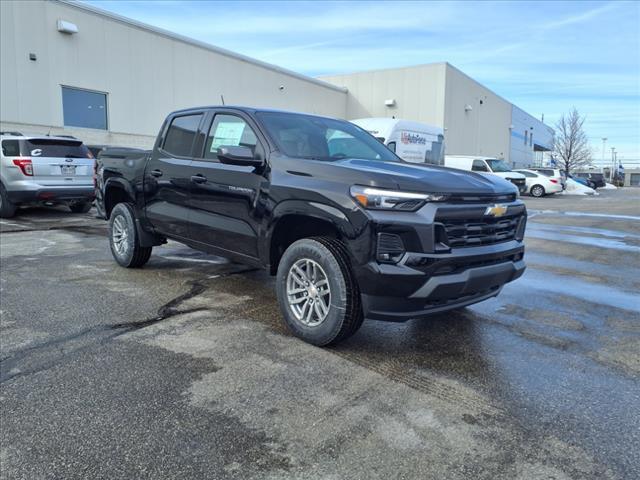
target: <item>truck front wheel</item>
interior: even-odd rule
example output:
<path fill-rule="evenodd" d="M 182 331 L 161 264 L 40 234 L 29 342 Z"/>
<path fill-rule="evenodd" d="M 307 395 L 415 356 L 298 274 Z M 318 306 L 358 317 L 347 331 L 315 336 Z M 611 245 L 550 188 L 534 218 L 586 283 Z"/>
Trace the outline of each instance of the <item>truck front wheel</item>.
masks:
<path fill-rule="evenodd" d="M 277 292 L 280 309 L 289 328 L 294 334 L 309 343 L 320 346 L 336 343 L 353 335 L 360 327 L 363 321 L 363 316 L 359 289 L 350 267 L 349 258 L 343 244 L 336 239 L 324 237 L 315 237 L 296 241 L 285 251 L 278 267 L 277 278 Z"/>
<path fill-rule="evenodd" d="M 113 256 L 117 263 L 126 268 L 138 268 L 146 264 L 150 257 L 152 251 L 152 247 L 141 247 L 140 244 L 135 224 L 135 215 L 132 206 L 126 203 L 119 203 L 112 210 L 109 222 L 109 238 L 111 251 Z"/>

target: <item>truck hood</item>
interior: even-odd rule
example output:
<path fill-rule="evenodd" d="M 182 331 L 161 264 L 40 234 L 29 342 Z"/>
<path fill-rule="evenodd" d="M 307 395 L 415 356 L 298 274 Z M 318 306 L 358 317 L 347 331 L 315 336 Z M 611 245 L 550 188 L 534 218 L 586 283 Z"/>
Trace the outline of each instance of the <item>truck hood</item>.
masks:
<path fill-rule="evenodd" d="M 374 186 L 384 188 L 396 188 L 409 191 L 431 193 L 498 194 L 513 193 L 515 187 L 508 181 L 496 176 L 486 176 L 467 171 L 425 164 L 415 164 L 396 162 L 386 162 L 356 159 L 348 159 L 329 163 L 324 162 L 324 166 L 333 171 L 331 175 L 339 175 L 346 180 L 356 184 Z"/>

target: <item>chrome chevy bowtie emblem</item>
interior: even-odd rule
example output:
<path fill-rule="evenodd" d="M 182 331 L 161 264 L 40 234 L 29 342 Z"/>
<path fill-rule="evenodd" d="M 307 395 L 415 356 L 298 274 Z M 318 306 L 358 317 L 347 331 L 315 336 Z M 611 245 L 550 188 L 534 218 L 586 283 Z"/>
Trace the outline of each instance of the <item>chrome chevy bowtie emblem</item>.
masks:
<path fill-rule="evenodd" d="M 485 216 L 489 216 L 500 217 L 506 214 L 508 207 L 505 205 L 499 204 L 495 204 L 495 205 L 487 207 L 484 214 Z"/>

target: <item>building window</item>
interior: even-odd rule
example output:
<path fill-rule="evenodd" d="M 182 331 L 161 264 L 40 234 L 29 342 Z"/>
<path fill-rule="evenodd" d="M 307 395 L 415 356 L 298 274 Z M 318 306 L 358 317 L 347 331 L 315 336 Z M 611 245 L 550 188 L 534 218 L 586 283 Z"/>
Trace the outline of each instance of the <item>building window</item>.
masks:
<path fill-rule="evenodd" d="M 62 87 L 62 94 L 64 125 L 68 126 L 108 130 L 107 111 L 107 96 L 105 93 L 63 86 Z"/>
<path fill-rule="evenodd" d="M 528 141 L 528 132 L 529 131 L 525 130 L 524 139 L 524 144 L 527 145 Z"/>

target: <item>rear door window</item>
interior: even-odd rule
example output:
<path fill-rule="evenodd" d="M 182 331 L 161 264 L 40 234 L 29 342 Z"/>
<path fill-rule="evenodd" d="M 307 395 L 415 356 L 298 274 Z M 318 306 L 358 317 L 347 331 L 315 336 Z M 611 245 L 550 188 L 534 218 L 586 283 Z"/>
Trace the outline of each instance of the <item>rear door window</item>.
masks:
<path fill-rule="evenodd" d="M 186 157 L 190 156 L 195 137 L 203 115 L 200 112 L 199 114 L 180 116 L 173 119 L 167 131 L 164 142 L 163 149 L 172 155 Z"/>
<path fill-rule="evenodd" d="M 21 155 L 33 157 L 76 158 L 94 158 L 87 147 L 77 140 L 49 139 L 38 139 L 20 140 L 21 148 Z"/>

